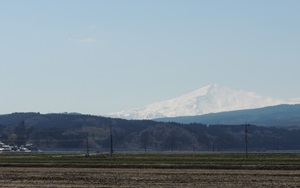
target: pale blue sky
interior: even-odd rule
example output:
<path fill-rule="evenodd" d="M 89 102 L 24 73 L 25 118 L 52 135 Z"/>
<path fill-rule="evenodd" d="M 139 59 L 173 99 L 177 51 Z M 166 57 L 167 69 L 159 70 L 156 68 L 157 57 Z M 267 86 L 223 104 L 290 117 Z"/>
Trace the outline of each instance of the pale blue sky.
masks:
<path fill-rule="evenodd" d="M 253 0 L 249 1 L 235 0 L 126 0 L 25 0 L 2 0 L 0 6 L 0 114 L 6 113 L 30 111 L 43 113 L 56 112 L 77 112 L 99 115 L 142 106 L 178 96 L 212 83 L 216 83 L 238 89 L 253 91 L 259 94 L 284 99 L 300 97 L 300 10 L 300 0 Z"/>

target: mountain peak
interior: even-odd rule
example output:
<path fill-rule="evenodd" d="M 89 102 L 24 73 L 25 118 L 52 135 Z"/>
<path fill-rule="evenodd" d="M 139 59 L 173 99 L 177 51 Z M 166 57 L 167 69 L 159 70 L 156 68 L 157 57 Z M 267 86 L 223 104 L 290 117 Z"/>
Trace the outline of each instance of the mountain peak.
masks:
<path fill-rule="evenodd" d="M 128 119 L 151 119 L 165 117 L 188 116 L 200 115 L 204 114 L 236 110 L 246 109 L 250 109 L 289 103 L 288 101 L 261 96 L 255 93 L 241 90 L 234 90 L 228 87 L 222 86 L 218 84 L 211 84 L 181 96 L 171 99 L 164 101 L 151 104 L 141 108 L 137 108 L 125 111 L 115 113 L 107 114 L 112 117 L 116 117 Z"/>
<path fill-rule="evenodd" d="M 223 86 L 221 86 L 217 84 L 210 84 L 208 85 L 203 87 L 197 90 L 206 90 L 207 92 L 211 91 L 216 90 L 222 87 Z"/>

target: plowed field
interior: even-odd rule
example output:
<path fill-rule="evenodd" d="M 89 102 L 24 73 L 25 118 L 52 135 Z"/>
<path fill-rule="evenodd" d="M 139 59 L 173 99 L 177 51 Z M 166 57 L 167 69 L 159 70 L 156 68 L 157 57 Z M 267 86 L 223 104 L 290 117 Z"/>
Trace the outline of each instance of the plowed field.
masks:
<path fill-rule="evenodd" d="M 239 155 L 196 155 L 198 156 L 179 155 L 117 155 L 113 158 L 99 156 L 95 156 L 88 158 L 76 155 L 71 156 L 67 155 L 5 155 L 0 155 L 0 187 L 59 187 L 63 188 L 70 187 L 173 187 L 238 187 L 300 187 L 300 166 L 299 155 L 254 155 L 249 159 L 244 159 Z M 189 161 L 185 161 L 188 157 Z"/>

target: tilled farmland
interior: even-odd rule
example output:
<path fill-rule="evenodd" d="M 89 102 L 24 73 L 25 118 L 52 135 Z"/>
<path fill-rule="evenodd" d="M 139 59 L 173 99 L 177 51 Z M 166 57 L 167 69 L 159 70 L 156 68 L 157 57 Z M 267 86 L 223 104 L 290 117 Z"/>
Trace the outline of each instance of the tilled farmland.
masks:
<path fill-rule="evenodd" d="M 129 155 L 117 155 L 113 158 L 98 156 L 93 156 L 89 159 L 79 155 L 41 155 L 37 156 L 33 155 L 0 155 L 0 187 L 60 187 L 64 188 L 69 187 L 288 187 L 298 187 L 300 184 L 300 172 L 298 155 L 262 155 L 254 154 L 251 159 L 246 159 L 239 155 L 220 154 L 212 155 L 199 154 L 195 156 L 190 154 L 180 155 Z M 257 158 L 257 163 L 254 165 L 255 158 Z M 242 159 L 246 161 L 241 165 Z M 190 162 L 185 160 L 190 157 Z M 24 162 L 20 160 L 23 156 Z M 200 159 L 204 161 L 199 162 Z"/>

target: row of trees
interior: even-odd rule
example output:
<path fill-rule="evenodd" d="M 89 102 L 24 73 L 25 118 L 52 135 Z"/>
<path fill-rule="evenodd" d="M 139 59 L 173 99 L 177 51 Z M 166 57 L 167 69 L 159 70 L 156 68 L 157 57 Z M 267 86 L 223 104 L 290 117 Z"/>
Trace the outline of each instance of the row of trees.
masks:
<path fill-rule="evenodd" d="M 146 125 L 141 122 L 132 124 L 128 126 L 116 123 L 112 124 L 113 145 L 115 151 L 130 150 L 159 151 L 245 151 L 245 125 L 214 125 L 208 126 L 201 124 L 188 124 L 188 125 L 173 123 L 161 123 L 153 122 L 153 124 Z M 23 145 L 29 142 L 42 149 L 84 149 L 88 138 L 90 150 L 110 151 L 111 140 L 109 123 L 95 126 L 85 125 L 63 128 L 65 127 L 43 127 L 43 128 L 28 126 L 24 121 L 16 125 L 4 126 L 0 126 L 0 141 L 10 144 Z M 250 124 L 247 134 L 249 151 L 282 150 L 296 150 L 300 149 L 300 130 L 293 130 L 274 128 L 258 127 Z M 125 122 L 130 124 L 130 121 Z"/>

